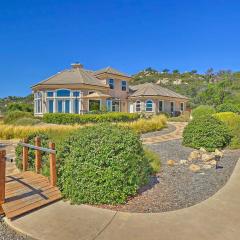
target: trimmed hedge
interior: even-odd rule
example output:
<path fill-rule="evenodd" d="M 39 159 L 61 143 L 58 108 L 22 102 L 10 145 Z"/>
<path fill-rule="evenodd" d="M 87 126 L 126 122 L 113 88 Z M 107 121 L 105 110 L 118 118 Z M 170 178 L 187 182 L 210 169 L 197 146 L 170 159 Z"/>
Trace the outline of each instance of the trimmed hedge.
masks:
<path fill-rule="evenodd" d="M 201 105 L 197 107 L 198 108 L 193 109 L 192 113 L 192 117 L 195 118 L 201 117 L 204 116 L 208 116 L 214 114 L 216 112 L 214 108 L 210 106 L 206 105 Z"/>
<path fill-rule="evenodd" d="M 216 107 L 216 111 L 219 112 L 227 112 L 240 113 L 240 107 L 238 105 L 230 103 L 226 103 L 222 104 Z"/>
<path fill-rule="evenodd" d="M 225 124 L 221 121 L 212 116 L 204 116 L 196 118 L 195 118 L 188 124 L 184 130 L 183 135 L 183 145 L 191 147 L 196 148 L 198 149 L 202 147 L 209 151 L 213 151 L 217 148 L 223 148 L 229 144 L 232 136 L 229 130 Z"/>
<path fill-rule="evenodd" d="M 94 204 L 120 204 L 126 202 L 127 198 L 136 194 L 139 187 L 148 182 L 149 176 L 152 172 L 149 161 L 145 156 L 141 141 L 139 135 L 130 129 L 108 124 L 101 124 L 83 128 L 75 133 L 63 142 L 58 150 L 57 158 L 59 162 L 58 185 L 64 197 L 68 199 L 73 203 L 79 204 L 83 203 Z"/>
<path fill-rule="evenodd" d="M 74 114 L 54 113 L 50 113 L 44 114 L 43 121 L 47 123 L 60 124 L 80 124 L 89 123 L 110 122 L 120 122 L 133 121 L 139 118 L 141 116 L 138 114 L 132 113 L 128 113 L 110 112 L 112 113 L 96 114 L 82 114 L 84 115 Z"/>

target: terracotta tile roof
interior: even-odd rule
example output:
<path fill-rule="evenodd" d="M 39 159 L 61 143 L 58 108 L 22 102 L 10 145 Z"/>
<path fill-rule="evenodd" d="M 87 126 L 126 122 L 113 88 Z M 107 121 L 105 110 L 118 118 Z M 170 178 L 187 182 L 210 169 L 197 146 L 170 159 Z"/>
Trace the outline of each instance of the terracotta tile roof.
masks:
<path fill-rule="evenodd" d="M 35 87 L 41 85 L 54 85 L 73 84 L 83 84 L 99 86 L 108 88 L 108 85 L 107 85 L 103 83 L 97 78 L 92 74 L 91 74 L 89 70 L 86 70 L 82 68 L 73 68 L 69 70 L 65 70 L 56 74 L 45 80 L 32 86 L 33 87 Z"/>
<path fill-rule="evenodd" d="M 104 73 L 114 74 L 122 76 L 129 77 L 128 75 L 117 70 L 109 66 L 103 69 L 98 70 L 94 72 L 94 75 L 98 75 Z"/>
<path fill-rule="evenodd" d="M 132 86 L 130 86 L 131 93 L 132 92 L 129 97 L 133 97 L 148 96 L 161 96 L 172 97 L 177 98 L 188 99 L 188 98 L 182 95 L 170 90 L 166 88 L 164 88 L 156 84 L 152 83 L 147 83 L 138 85 Z"/>

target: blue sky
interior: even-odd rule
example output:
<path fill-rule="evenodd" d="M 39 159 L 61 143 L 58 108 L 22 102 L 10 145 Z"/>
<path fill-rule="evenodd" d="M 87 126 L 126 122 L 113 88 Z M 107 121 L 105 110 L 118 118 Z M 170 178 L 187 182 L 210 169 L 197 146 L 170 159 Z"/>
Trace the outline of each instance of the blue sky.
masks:
<path fill-rule="evenodd" d="M 1 1 L 0 16 L 0 97 L 11 95 L 24 96 L 30 93 L 30 86 L 64 69 L 69 68 L 70 64 L 77 61 L 83 63 L 86 68 L 95 70 L 110 65 L 124 72 L 132 74 L 150 66 L 159 70 L 164 68 L 177 69 L 183 71 L 195 69 L 202 72 L 212 66 L 215 70 L 224 69 L 240 70 L 240 2 L 236 0 L 201 0 L 197 1 L 189 0 L 113 0 L 109 1 L 53 0 L 12 0 L 10 1 Z"/>

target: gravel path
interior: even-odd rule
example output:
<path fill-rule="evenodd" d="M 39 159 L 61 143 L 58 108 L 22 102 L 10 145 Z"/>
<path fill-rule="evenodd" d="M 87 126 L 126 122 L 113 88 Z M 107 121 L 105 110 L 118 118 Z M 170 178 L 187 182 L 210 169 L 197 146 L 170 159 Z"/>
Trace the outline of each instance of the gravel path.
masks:
<path fill-rule="evenodd" d="M 30 240 L 30 238 L 28 238 L 19 234 L 18 234 L 14 231 L 5 225 L 5 224 L 1 218 L 0 216 L 0 240 Z"/>
<path fill-rule="evenodd" d="M 144 134 L 142 134 L 142 138 L 145 138 L 158 136 L 162 136 L 166 134 L 170 133 L 176 130 L 176 127 L 172 124 L 168 124 L 167 127 L 159 131 L 146 133 Z"/>
<path fill-rule="evenodd" d="M 231 175 L 238 159 L 240 158 L 240 150 L 226 150 L 222 159 L 219 166 L 223 167 L 216 170 L 215 166 L 210 169 L 202 169 L 197 174 L 189 170 L 189 166 L 192 162 L 201 166 L 204 163 L 197 161 L 193 161 L 185 165 L 178 163 L 182 160 L 186 160 L 190 153 L 193 149 L 181 145 L 181 140 L 173 140 L 165 142 L 150 145 L 148 147 L 160 155 L 161 159 L 161 170 L 157 177 L 152 178 L 149 186 L 146 186 L 139 195 L 129 200 L 127 204 L 115 207 L 105 206 L 104 207 L 120 211 L 135 212 L 162 212 L 176 210 L 194 205 L 208 198 L 218 191 L 219 189 L 223 187 Z M 172 167 L 167 165 L 167 160 L 173 160 L 178 164 Z"/>

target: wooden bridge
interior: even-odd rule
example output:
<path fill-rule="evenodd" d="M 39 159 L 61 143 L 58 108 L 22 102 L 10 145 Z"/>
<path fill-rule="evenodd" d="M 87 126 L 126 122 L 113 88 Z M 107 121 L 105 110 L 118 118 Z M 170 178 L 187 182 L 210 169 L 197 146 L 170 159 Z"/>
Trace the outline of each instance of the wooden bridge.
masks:
<path fill-rule="evenodd" d="M 61 199 L 61 195 L 59 190 L 56 186 L 57 177 L 56 174 L 56 152 L 54 143 L 49 143 L 49 148 L 41 148 L 41 139 L 37 137 L 35 140 L 35 145 L 28 144 L 26 138 L 23 142 L 19 143 L 23 148 L 22 154 L 23 158 L 22 167 L 23 171 L 17 175 L 6 176 L 6 151 L 4 150 L 0 151 L 0 214 L 5 214 L 7 218 L 11 219 L 15 218 L 49 204 Z M 50 179 L 40 174 L 41 166 L 41 151 L 49 153 L 50 167 Z M 35 172 L 28 171 L 28 153 L 30 148 L 35 150 Z"/>

